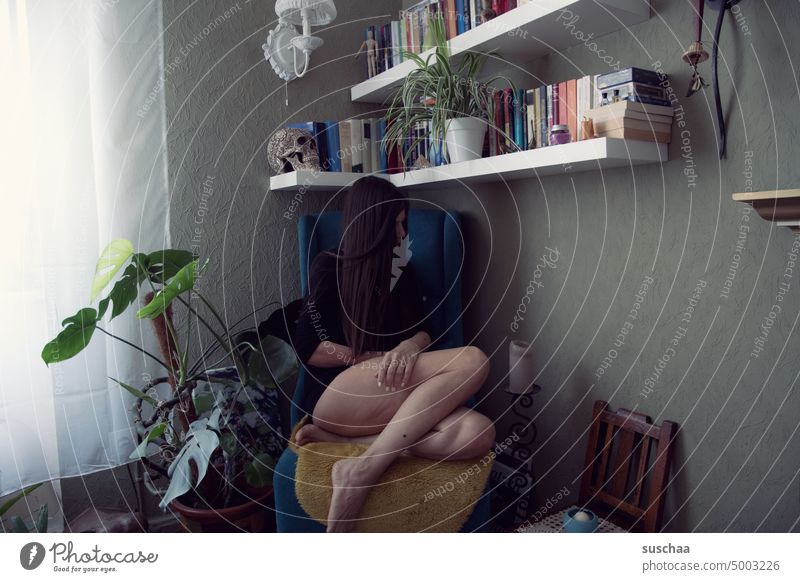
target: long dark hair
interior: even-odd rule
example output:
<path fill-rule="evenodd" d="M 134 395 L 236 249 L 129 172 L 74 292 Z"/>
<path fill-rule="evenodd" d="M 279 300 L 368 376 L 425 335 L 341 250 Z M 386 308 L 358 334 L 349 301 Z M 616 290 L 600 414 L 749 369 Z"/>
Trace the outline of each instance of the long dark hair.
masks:
<path fill-rule="evenodd" d="M 341 321 L 345 337 L 356 358 L 367 350 L 378 348 L 376 334 L 380 334 L 387 310 L 389 295 L 393 250 L 397 243 L 395 227 L 397 216 L 405 209 L 404 229 L 407 233 L 409 202 L 405 194 L 388 180 L 373 176 L 365 176 L 354 182 L 346 193 L 343 212 L 342 237 L 338 250 L 337 272 L 339 280 Z"/>

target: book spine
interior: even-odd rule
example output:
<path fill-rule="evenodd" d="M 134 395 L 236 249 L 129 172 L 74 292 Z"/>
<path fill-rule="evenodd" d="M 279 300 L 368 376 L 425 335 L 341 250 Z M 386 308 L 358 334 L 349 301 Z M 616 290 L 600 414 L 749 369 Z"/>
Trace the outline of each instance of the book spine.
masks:
<path fill-rule="evenodd" d="M 512 104 L 511 89 L 506 87 L 503 92 L 503 98 L 504 116 L 503 120 L 504 124 L 503 129 L 504 129 L 503 152 L 506 153 L 511 151 L 512 143 L 512 136 L 511 132 L 513 131 L 512 122 Z"/>
<path fill-rule="evenodd" d="M 350 131 L 352 163 L 352 172 L 359 173 L 363 173 L 364 169 L 363 164 L 363 136 L 362 121 L 358 118 L 353 120 L 349 120 Z"/>
<path fill-rule="evenodd" d="M 525 150 L 525 116 L 526 110 L 524 106 L 525 93 L 523 89 L 517 89 L 515 97 L 515 108 L 514 115 L 516 144 L 520 150 Z"/>
<path fill-rule="evenodd" d="M 464 19 L 465 10 L 464 5 L 464 0 L 456 0 L 456 16 L 457 34 L 461 34 L 465 32 Z"/>
<path fill-rule="evenodd" d="M 624 83 L 635 82 L 658 86 L 662 82 L 657 72 L 633 67 L 624 70 L 607 73 L 598 76 L 597 83 L 597 88 L 602 89 Z"/>
<path fill-rule="evenodd" d="M 535 149 L 537 140 L 536 137 L 536 131 L 538 127 L 538 89 L 529 89 L 525 91 L 526 125 L 526 140 L 525 149 Z"/>
<path fill-rule="evenodd" d="M 325 121 L 326 130 L 326 134 L 328 145 L 328 150 L 331 161 L 331 171 L 342 172 L 341 161 L 341 149 L 339 139 L 339 133 L 338 122 L 334 121 Z"/>
<path fill-rule="evenodd" d="M 549 109 L 550 105 L 547 98 L 548 88 L 546 84 L 539 88 L 539 115 L 542 117 L 539 120 L 539 147 L 547 146 L 548 128 L 548 116 L 550 113 Z"/>
<path fill-rule="evenodd" d="M 362 132 L 362 138 L 361 142 L 363 146 L 362 153 L 362 171 L 367 174 L 372 173 L 372 137 L 370 120 L 368 119 L 360 120 Z"/>
<path fill-rule="evenodd" d="M 502 117 L 502 92 L 496 90 L 493 95 L 495 112 L 495 126 L 493 129 L 493 135 L 491 156 L 498 155 L 501 151 L 500 145 L 501 141 Z"/>
<path fill-rule="evenodd" d="M 566 82 L 567 90 L 567 123 L 569 127 L 570 135 L 572 141 L 576 141 L 577 137 L 577 86 L 575 78 Z"/>
<path fill-rule="evenodd" d="M 351 140 L 350 135 L 350 125 L 349 121 L 345 120 L 338 123 L 339 132 L 339 136 L 341 147 L 342 172 L 352 172 L 352 154 L 350 144 Z"/>

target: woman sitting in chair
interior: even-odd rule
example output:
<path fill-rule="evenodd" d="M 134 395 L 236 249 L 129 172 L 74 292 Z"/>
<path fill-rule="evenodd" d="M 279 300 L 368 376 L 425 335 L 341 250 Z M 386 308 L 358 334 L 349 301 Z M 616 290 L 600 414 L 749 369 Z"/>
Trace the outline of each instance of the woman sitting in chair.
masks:
<path fill-rule="evenodd" d="M 492 421 L 463 404 L 480 389 L 489 372 L 488 357 L 475 346 L 425 351 L 433 340 L 425 329 L 425 319 L 412 266 L 394 257 L 395 250 L 406 244 L 408 201 L 402 190 L 382 178 L 367 176 L 356 181 L 347 193 L 343 217 L 343 235 L 339 247 L 318 253 L 310 267 L 308 292 L 298 321 L 295 348 L 308 373 L 303 409 L 312 419 L 295 434 L 298 445 L 319 441 L 370 443 L 363 456 L 338 460 L 332 467 L 333 494 L 327 521 L 327 532 L 352 531 L 371 487 L 399 454 L 404 453 L 436 460 L 464 460 L 484 455 L 493 445 L 496 433 Z"/>

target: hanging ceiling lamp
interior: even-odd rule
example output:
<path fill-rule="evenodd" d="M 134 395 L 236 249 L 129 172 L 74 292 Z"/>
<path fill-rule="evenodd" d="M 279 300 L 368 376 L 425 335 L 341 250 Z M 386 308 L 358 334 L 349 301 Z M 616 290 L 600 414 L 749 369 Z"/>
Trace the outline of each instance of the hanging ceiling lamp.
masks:
<path fill-rule="evenodd" d="M 308 69 L 311 52 L 323 44 L 323 40 L 310 34 L 311 27 L 329 24 L 336 18 L 337 11 L 333 0 L 277 0 L 275 10 L 279 18 L 278 26 L 270 32 L 267 42 L 262 46 L 266 58 L 278 76 L 287 81 L 304 76 Z M 301 69 L 298 71 L 298 53 L 302 53 Z M 302 34 L 298 33 L 295 25 L 302 26 Z"/>

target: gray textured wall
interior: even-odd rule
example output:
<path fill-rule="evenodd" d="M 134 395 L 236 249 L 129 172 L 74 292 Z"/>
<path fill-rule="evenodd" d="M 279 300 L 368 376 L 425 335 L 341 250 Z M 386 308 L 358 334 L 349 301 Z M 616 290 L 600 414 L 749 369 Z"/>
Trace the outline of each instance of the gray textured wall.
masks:
<path fill-rule="evenodd" d="M 586 437 L 583 433 L 594 399 L 606 399 L 612 407 L 638 408 L 658 420 L 675 420 L 681 425 L 665 520 L 667 531 L 798 531 L 800 439 L 797 433 L 800 398 L 796 385 L 798 337 L 794 330 L 800 302 L 800 275 L 788 254 L 795 242 L 789 229 L 774 227 L 729 198 L 734 191 L 797 187 L 800 180 L 796 74 L 800 43 L 794 33 L 800 24 L 797 2 L 741 2 L 739 23 L 728 18 L 721 43 L 720 77 L 729 126 L 727 160 L 717 161 L 712 90 L 685 99 L 689 74 L 680 57 L 690 38 L 690 12 L 686 1 L 655 0 L 650 21 L 597 40 L 597 46 L 627 65 L 650 67 L 659 59 L 673 82 L 685 114 L 686 158 L 682 158 L 682 129 L 675 125 L 668 164 L 483 185 L 471 191 L 461 186 L 425 194 L 426 201 L 465 212 L 469 259 L 465 289 L 475 297 L 465 317 L 470 339 L 492 355 L 493 381 L 507 373 L 508 340 L 533 341 L 541 393 L 536 399 L 538 437 L 536 449 L 537 507 L 565 485 L 577 496 Z M 530 87 L 608 70 L 596 54 L 581 45 L 526 64 L 518 77 Z M 509 328 L 530 280 L 536 277 L 541 283 L 516 334 Z M 680 322 L 699 279 L 707 283 L 687 326 Z M 508 426 L 507 399 L 496 393 L 488 397 L 492 411 Z M 627 318 L 644 278 L 654 278 L 634 321 Z M 559 252 L 556 268 L 535 269 L 547 246 Z M 614 341 L 626 322 L 634 323 L 620 348 Z M 596 372 L 613 348 L 611 364 L 598 379 Z M 762 352 L 750 356 L 761 333 L 767 336 Z M 790 284 L 780 303 L 775 300 L 781 282 Z M 783 309 L 774 322 L 769 313 L 775 302 Z M 648 378 L 659 376 L 649 393 Z M 732 273 L 728 296 L 722 293 Z M 709 63 L 701 68 L 710 81 Z"/>
<path fill-rule="evenodd" d="M 464 212 L 468 262 L 465 280 L 466 338 L 492 355 L 492 375 L 482 409 L 493 414 L 501 427 L 508 426 L 507 397 L 492 388 L 506 375 L 509 339 L 533 340 L 542 393 L 536 399 L 538 437 L 536 446 L 537 506 L 566 485 L 576 495 L 585 439 L 584 430 L 594 399 L 607 399 L 613 407 L 636 408 L 681 425 L 666 517 L 668 531 L 798 531 L 798 394 L 794 388 L 796 336 L 792 334 L 800 295 L 798 273 L 785 280 L 791 284 L 758 358 L 750 355 L 782 279 L 793 237 L 787 229 L 775 228 L 730 200 L 730 194 L 747 188 L 745 170 L 752 172 L 753 190 L 797 186 L 799 176 L 796 65 L 800 50 L 794 31 L 800 23 L 796 2 L 741 3 L 747 31 L 729 19 L 723 33 L 722 85 L 730 123 L 727 161 L 717 162 L 711 92 L 684 99 L 688 75 L 680 57 L 691 35 L 687 2 L 655 0 L 653 17 L 646 23 L 598 40 L 598 45 L 627 64 L 648 67 L 659 59 L 672 79 L 684 110 L 692 159 L 682 159 L 680 129 L 674 129 L 669 164 L 607 171 L 424 192 L 415 205 L 437 204 Z M 179 60 L 166 77 L 174 244 L 190 245 L 200 210 L 205 211 L 197 244 L 213 263 L 203 283 L 224 303 L 229 317 L 236 319 L 256 303 L 299 296 L 295 223 L 282 218 L 294 194 L 269 193 L 264 143 L 274 129 L 288 120 L 339 119 L 371 108 L 349 103 L 349 87 L 364 76 L 351 58 L 367 22 L 387 21 L 401 2 L 340 2 L 335 28 L 321 33 L 327 44 L 316 53 L 309 77 L 289 84 L 289 107 L 284 106 L 284 87 L 263 59 L 260 47 L 274 18 L 271 2 L 240 3 L 232 16 L 204 37 L 202 29 L 234 4 L 165 2 L 166 64 Z M 583 45 L 524 65 L 527 87 L 604 71 L 605 64 Z M 641 395 L 648 377 L 671 344 L 698 278 L 707 283 L 688 326 L 650 394 Z M 609 368 L 598 380 L 594 374 L 610 351 L 645 277 L 654 278 L 632 328 Z M 544 268 L 530 308 L 516 333 L 509 326 L 546 247 L 559 250 L 555 268 Z M 740 225 L 748 228 L 727 299 L 720 295 L 735 257 Z M 317 193 L 304 196 L 299 213 L 322 210 L 331 196 Z M 201 207 L 206 176 L 213 176 L 207 210 Z M 685 175 L 691 161 L 696 178 Z"/>

